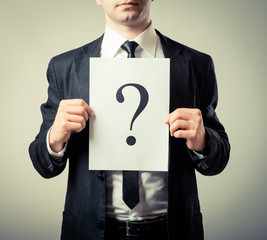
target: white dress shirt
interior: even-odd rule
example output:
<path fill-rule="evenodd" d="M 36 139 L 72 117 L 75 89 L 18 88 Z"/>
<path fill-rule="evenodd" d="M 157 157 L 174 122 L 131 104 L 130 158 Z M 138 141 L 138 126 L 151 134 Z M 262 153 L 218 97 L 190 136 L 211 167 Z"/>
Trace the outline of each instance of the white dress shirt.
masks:
<path fill-rule="evenodd" d="M 139 188 L 140 202 L 131 210 L 124 202 L 122 198 L 122 171 L 106 171 L 106 183 L 107 197 L 106 212 L 107 216 L 121 220 L 138 220 L 149 219 L 164 215 L 167 213 L 167 172 L 139 172 Z M 138 43 L 138 46 L 135 51 L 135 58 L 164 58 L 161 42 L 152 25 L 150 25 L 144 32 L 134 39 L 129 39 Z M 120 47 L 127 39 L 112 30 L 106 26 L 106 28 L 101 48 L 100 56 L 103 58 L 127 58 L 127 53 Z M 47 147 L 50 154 L 59 159 L 64 153 L 66 147 L 58 154 L 53 152 L 49 147 L 48 138 L 49 133 L 48 131 L 47 140 Z"/>
<path fill-rule="evenodd" d="M 107 171 L 106 176 L 107 198 L 107 206 L 106 210 L 108 216 L 122 220 L 139 220 L 157 217 L 167 213 L 167 201 L 166 176 L 167 176 L 166 172 L 139 172 L 139 189 L 140 201 L 131 211 L 122 199 L 122 171 Z M 144 32 L 134 39 L 129 39 L 138 43 L 138 46 L 135 51 L 135 58 L 164 58 L 164 56 L 160 40 L 151 24 Z M 120 47 L 127 39 L 107 27 L 106 28 L 101 48 L 101 58 L 127 58 L 127 52 Z"/>

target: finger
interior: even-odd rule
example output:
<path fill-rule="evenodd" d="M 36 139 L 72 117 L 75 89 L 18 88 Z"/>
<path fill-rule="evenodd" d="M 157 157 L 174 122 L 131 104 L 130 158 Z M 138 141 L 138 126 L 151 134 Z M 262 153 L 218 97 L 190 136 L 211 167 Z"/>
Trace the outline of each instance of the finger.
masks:
<path fill-rule="evenodd" d="M 89 106 L 84 100 L 80 99 L 71 99 L 74 101 L 70 103 L 73 104 L 76 106 L 80 106 L 84 108 L 88 115 L 88 116 L 92 116 L 93 112 L 91 108 Z"/>
<path fill-rule="evenodd" d="M 95 115 L 93 109 L 92 111 L 91 107 L 88 107 L 90 106 L 86 104 L 85 107 L 85 109 L 88 115 L 88 117 L 93 117 Z"/>
<path fill-rule="evenodd" d="M 194 131 L 185 129 L 180 129 L 176 131 L 175 131 L 173 135 L 175 138 L 183 138 L 188 140 L 192 138 L 193 134 Z"/>
<path fill-rule="evenodd" d="M 178 119 L 189 120 L 193 119 L 197 117 L 202 117 L 201 112 L 199 109 L 180 108 L 177 109 L 171 113 L 166 117 L 166 121 L 168 118 L 168 123 L 171 124 Z"/>
<path fill-rule="evenodd" d="M 83 116 L 68 114 L 66 116 L 66 120 L 73 123 L 78 123 L 82 124 L 82 126 L 84 129 L 86 125 L 86 121 L 84 117 Z"/>
<path fill-rule="evenodd" d="M 70 132 L 74 131 L 75 132 L 81 132 L 84 128 L 85 125 L 81 124 L 83 123 L 72 122 L 68 122 L 65 126 L 67 131 Z"/>
<path fill-rule="evenodd" d="M 93 111 L 86 102 L 82 99 L 69 99 L 65 100 L 62 100 L 62 104 L 68 106 L 79 106 L 84 108 L 88 116 L 89 117 L 90 117 L 94 116 L 94 112 Z"/>
<path fill-rule="evenodd" d="M 168 114 L 164 119 L 164 123 L 169 124 L 169 122 L 170 114 Z"/>
<path fill-rule="evenodd" d="M 85 108 L 81 106 L 68 106 L 66 110 L 67 113 L 71 115 L 83 116 L 84 120 L 87 121 L 89 117 L 89 116 Z"/>
<path fill-rule="evenodd" d="M 186 111 L 185 111 L 182 109 L 178 109 L 176 110 L 172 113 L 170 115 L 169 120 L 169 124 L 174 124 L 172 123 L 179 119 L 184 120 L 188 120 L 192 119 L 192 116 L 190 112 Z"/>
<path fill-rule="evenodd" d="M 94 112 L 93 111 L 90 107 L 84 100 L 80 99 L 72 99 L 74 100 L 72 104 L 76 104 L 74 105 L 79 106 L 83 107 L 83 108 L 86 112 L 87 117 L 88 115 L 87 121 L 89 117 L 93 117 L 94 116 Z"/>
<path fill-rule="evenodd" d="M 64 99 L 66 100 L 62 100 L 63 103 L 70 106 L 83 106 L 87 103 L 82 99 Z"/>
<path fill-rule="evenodd" d="M 179 131 L 181 129 L 185 130 L 190 128 L 190 124 L 192 124 L 188 121 L 177 119 L 179 120 L 177 120 L 173 123 L 170 125 L 170 132 L 172 137 L 177 130 Z"/>

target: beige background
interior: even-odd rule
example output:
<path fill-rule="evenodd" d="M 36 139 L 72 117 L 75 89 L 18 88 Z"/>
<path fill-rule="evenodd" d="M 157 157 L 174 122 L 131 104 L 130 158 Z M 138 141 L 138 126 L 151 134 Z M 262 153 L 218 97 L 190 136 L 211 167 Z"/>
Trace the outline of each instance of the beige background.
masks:
<path fill-rule="evenodd" d="M 214 177 L 205 177 L 198 175 L 199 190 L 207 240 L 260 240 L 267 239 L 267 200 L 266 173 L 267 162 L 266 155 L 266 115 L 267 32 L 266 24 L 267 0 L 205 0 L 201 1 L 155 0 L 152 8 L 154 25 L 163 33 L 178 41 L 211 55 L 214 59 L 219 87 L 219 105 L 217 112 L 229 135 L 232 148 L 230 163 L 223 173 Z M 41 178 L 33 168 L 28 155 L 28 146 L 37 133 L 41 122 L 39 107 L 46 99 L 47 84 L 45 75 L 48 62 L 55 55 L 84 44 L 98 37 L 104 31 L 104 23 L 102 11 L 92 0 L 45 0 L 1 0 L 0 17 L 0 67 L 0 107 L 1 111 L 0 126 L 1 141 L 0 152 L 0 239 L 39 240 L 54 240 L 59 238 L 61 221 L 66 187 L 67 171 L 57 178 L 46 180 Z"/>

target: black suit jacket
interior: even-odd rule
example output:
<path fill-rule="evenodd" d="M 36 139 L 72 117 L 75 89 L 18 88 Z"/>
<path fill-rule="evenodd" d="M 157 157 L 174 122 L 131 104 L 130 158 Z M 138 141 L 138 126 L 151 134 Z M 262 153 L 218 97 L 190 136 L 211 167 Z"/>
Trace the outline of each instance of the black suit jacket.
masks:
<path fill-rule="evenodd" d="M 168 194 L 168 231 L 170 240 L 182 239 L 187 240 L 203 239 L 202 217 L 199 204 L 195 173 L 195 169 L 205 175 L 214 175 L 220 173 L 225 167 L 228 161 L 230 148 L 227 135 L 215 112 L 218 97 L 216 79 L 212 59 L 207 55 L 180 44 L 158 33 L 162 44 L 165 57 L 170 59 L 170 112 L 180 107 L 199 108 L 202 112 L 204 123 L 208 138 L 208 149 L 207 156 L 201 160 L 194 160 L 187 148 L 184 139 L 169 138 Z M 31 143 L 29 151 L 34 167 L 44 178 L 50 178 L 59 175 L 64 169 L 69 158 L 69 172 L 67 192 L 63 218 L 61 238 L 65 240 L 69 239 L 88 240 L 104 239 L 106 198 L 105 195 L 105 171 L 88 171 L 88 125 L 81 133 L 73 133 L 68 143 L 67 150 L 62 160 L 53 159 L 48 153 L 46 145 L 46 135 L 54 120 L 59 103 L 62 99 L 83 98 L 88 104 L 89 74 L 89 57 L 100 57 L 102 37 L 84 46 L 55 57 L 50 62 L 47 73 L 49 84 L 47 102 L 41 106 L 43 121 L 40 131 L 35 140 Z"/>

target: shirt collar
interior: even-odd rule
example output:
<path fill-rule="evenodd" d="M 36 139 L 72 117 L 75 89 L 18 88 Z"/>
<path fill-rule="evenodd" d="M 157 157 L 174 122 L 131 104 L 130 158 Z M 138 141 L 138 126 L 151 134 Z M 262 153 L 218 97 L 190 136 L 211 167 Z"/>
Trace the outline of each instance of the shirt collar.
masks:
<path fill-rule="evenodd" d="M 156 49 L 158 40 L 158 36 L 155 30 L 151 24 L 146 30 L 134 39 L 140 46 L 142 48 L 153 57 L 157 56 L 156 55 Z"/>
<path fill-rule="evenodd" d="M 117 53 L 121 46 L 127 39 L 111 29 L 107 26 L 106 27 L 105 32 L 101 48 L 101 56 L 103 57 L 107 57 L 111 58 L 115 56 L 116 52 Z M 155 57 L 158 38 L 158 37 L 155 30 L 151 24 L 147 29 L 134 39 L 132 39 L 132 41 L 136 41 L 142 49 L 148 53 L 153 57 Z"/>

